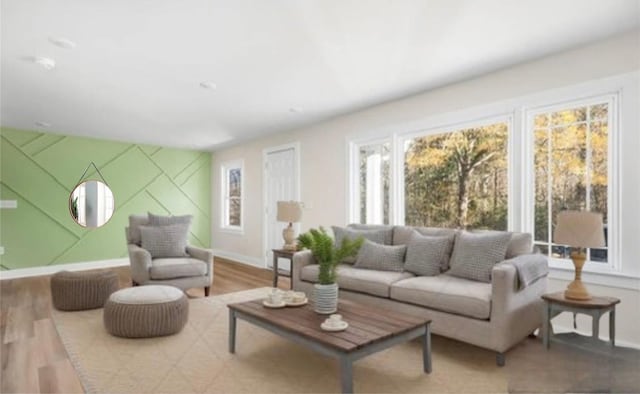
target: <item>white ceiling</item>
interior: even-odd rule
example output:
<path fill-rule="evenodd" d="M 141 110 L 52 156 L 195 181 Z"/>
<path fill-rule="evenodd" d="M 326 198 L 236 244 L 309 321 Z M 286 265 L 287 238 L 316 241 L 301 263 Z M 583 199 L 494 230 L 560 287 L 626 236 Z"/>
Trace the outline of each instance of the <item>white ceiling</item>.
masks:
<path fill-rule="evenodd" d="M 101 0 L 1 0 L 1 125 L 36 130 L 38 121 L 52 124 L 47 130 L 76 135 L 189 148 L 214 149 L 268 133 L 300 127 L 339 115 L 591 42 L 639 27 L 639 0 L 284 0 Z M 58 66 L 50 72 L 28 60 L 36 56 L 52 57 Z M 75 49 L 63 49 L 48 42 L 51 37 L 66 38 L 78 43 Z M 205 90 L 198 85 L 203 81 L 215 82 L 217 90 Z"/>

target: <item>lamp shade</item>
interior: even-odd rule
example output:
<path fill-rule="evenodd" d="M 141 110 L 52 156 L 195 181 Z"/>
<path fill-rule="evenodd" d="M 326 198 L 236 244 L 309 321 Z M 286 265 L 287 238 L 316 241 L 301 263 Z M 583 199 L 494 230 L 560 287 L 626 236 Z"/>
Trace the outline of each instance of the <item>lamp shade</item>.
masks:
<path fill-rule="evenodd" d="M 588 211 L 561 211 L 557 217 L 557 224 L 554 233 L 554 243 L 575 247 L 596 248 L 605 246 L 603 223 L 602 214 Z"/>
<path fill-rule="evenodd" d="M 282 222 L 289 222 L 291 223 L 300 221 L 302 214 L 302 208 L 300 202 L 292 201 L 277 201 L 277 221 Z"/>

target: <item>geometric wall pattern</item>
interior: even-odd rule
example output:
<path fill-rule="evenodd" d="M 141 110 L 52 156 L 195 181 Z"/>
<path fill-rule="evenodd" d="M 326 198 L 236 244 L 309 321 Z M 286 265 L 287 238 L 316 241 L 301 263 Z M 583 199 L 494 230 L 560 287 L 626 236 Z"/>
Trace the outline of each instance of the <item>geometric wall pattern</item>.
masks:
<path fill-rule="evenodd" d="M 30 131 L 2 128 L 0 132 L 0 200 L 18 200 L 18 209 L 0 209 L 0 245 L 5 248 L 4 255 L 0 255 L 0 266 L 2 270 L 126 257 L 127 253 L 124 231 L 130 214 L 148 212 L 165 215 L 193 214 L 193 221 L 189 239 L 190 244 L 202 247 L 210 247 L 211 201 L 211 182 L 210 171 L 211 153 L 68 136 Z M 114 215 L 106 225 L 96 229 L 87 229 L 75 223 L 69 213 L 68 198 L 83 172 L 93 160 L 113 191 L 115 203 Z M 92 166 L 85 179 L 99 179 Z"/>

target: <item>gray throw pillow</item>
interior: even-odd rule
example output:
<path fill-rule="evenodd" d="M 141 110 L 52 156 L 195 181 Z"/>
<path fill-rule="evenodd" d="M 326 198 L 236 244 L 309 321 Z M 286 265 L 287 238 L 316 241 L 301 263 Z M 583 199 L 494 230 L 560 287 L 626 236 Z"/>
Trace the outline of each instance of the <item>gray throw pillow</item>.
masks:
<path fill-rule="evenodd" d="M 141 236 L 141 247 L 149 252 L 153 258 L 184 257 L 189 256 L 186 252 L 187 240 L 189 229 L 189 224 L 184 223 L 162 226 L 140 226 Z"/>
<path fill-rule="evenodd" d="M 491 271 L 494 265 L 505 259 L 507 247 L 511 238 L 511 234 L 506 232 L 471 233 L 464 231 L 460 231 L 456 236 L 453 253 L 451 259 L 451 269 L 447 272 L 451 275 L 468 279 L 490 283 L 491 281 Z"/>
<path fill-rule="evenodd" d="M 129 242 L 139 245 L 141 244 L 141 237 L 140 226 L 145 226 L 149 225 L 149 217 L 146 215 L 129 215 Z"/>
<path fill-rule="evenodd" d="M 407 247 L 403 245 L 394 246 L 390 245 L 384 245 L 365 240 L 358 254 L 355 264 L 355 268 L 360 268 L 384 271 L 389 271 L 402 272 L 404 269 L 404 258 Z"/>
<path fill-rule="evenodd" d="M 351 240 L 355 240 L 362 237 L 375 243 L 381 244 L 385 244 L 385 235 L 388 230 L 362 230 L 346 228 L 336 226 L 332 226 L 336 247 L 340 246 L 345 237 L 347 237 Z M 352 264 L 356 261 L 357 257 L 347 257 L 341 262 L 344 263 Z"/>
<path fill-rule="evenodd" d="M 443 259 L 448 258 L 448 251 L 450 247 L 450 238 L 446 236 L 439 237 L 435 236 L 427 236 L 414 232 L 406 246 L 407 246 L 404 269 L 409 272 L 413 273 L 420 276 L 434 276 L 440 274 L 443 263 Z"/>
<path fill-rule="evenodd" d="M 172 216 L 162 216 L 153 214 L 149 212 L 148 214 L 149 220 L 149 225 L 154 226 L 163 226 L 177 224 L 191 224 L 193 217 L 192 215 Z"/>

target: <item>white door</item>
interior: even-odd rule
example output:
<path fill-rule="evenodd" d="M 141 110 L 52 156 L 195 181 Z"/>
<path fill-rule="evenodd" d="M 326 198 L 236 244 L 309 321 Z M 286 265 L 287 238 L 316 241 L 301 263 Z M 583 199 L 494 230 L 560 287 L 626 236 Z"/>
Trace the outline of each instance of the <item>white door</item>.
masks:
<path fill-rule="evenodd" d="M 271 151 L 267 151 L 265 161 L 265 185 L 266 191 L 265 198 L 266 248 L 267 266 L 272 268 L 273 264 L 271 249 L 281 249 L 284 244 L 282 232 L 288 223 L 276 222 L 277 208 L 277 201 L 299 201 L 298 188 L 298 181 L 296 151 L 294 147 L 288 147 Z M 281 259 L 278 263 L 279 270 L 290 271 L 290 262 L 286 259 Z M 293 224 L 296 229 L 296 235 L 298 232 L 297 225 Z"/>

